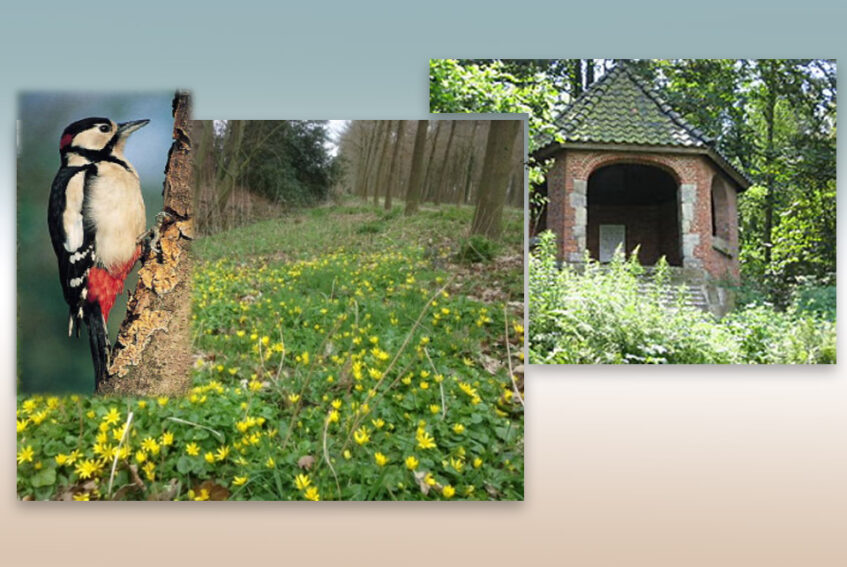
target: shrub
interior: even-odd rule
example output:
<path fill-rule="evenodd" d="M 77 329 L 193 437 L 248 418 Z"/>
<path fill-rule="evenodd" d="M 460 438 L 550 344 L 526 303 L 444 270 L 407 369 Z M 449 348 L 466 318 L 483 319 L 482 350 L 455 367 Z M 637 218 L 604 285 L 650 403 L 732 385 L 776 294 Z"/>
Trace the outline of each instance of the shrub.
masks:
<path fill-rule="evenodd" d="M 493 260 L 499 251 L 499 247 L 497 243 L 481 235 L 473 235 L 462 241 L 457 256 L 458 261 L 465 263 L 470 263 L 489 262 Z"/>

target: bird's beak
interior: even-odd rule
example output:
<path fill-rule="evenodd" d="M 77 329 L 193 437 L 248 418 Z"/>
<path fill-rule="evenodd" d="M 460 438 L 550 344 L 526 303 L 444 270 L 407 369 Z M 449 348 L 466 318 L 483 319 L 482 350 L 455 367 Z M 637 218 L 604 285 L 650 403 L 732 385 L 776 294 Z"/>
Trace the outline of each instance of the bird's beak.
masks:
<path fill-rule="evenodd" d="M 144 119 L 142 120 L 138 120 L 121 123 L 118 124 L 117 132 L 123 137 L 125 137 L 149 123 L 149 119 Z"/>

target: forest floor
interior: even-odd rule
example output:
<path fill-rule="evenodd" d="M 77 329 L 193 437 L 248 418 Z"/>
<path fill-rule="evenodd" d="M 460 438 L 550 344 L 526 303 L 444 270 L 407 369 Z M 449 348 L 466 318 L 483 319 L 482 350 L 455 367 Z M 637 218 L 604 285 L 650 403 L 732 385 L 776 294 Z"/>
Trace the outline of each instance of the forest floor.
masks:
<path fill-rule="evenodd" d="M 18 494 L 24 498 L 230 499 L 309 500 L 523 499 L 523 212 L 507 210 L 498 254 L 488 263 L 467 264 L 456 260 L 474 210 L 468 207 L 426 208 L 407 218 L 397 206 L 390 213 L 373 206 L 350 203 L 321 207 L 197 239 L 193 313 L 196 356 L 194 387 L 185 399 L 29 398 L 18 402 Z M 134 412 L 130 435 L 120 441 L 129 412 Z M 118 464 L 109 490 L 110 468 L 116 454 Z"/>

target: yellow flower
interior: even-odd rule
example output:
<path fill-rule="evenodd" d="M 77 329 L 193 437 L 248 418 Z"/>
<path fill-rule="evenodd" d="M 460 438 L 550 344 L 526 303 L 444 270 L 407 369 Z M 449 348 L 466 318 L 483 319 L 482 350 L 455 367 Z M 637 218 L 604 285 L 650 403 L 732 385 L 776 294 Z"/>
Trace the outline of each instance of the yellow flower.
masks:
<path fill-rule="evenodd" d="M 23 420 L 16 420 L 17 425 L 16 430 L 17 428 L 17 433 L 19 433 L 23 432 L 26 428 L 29 422 L 30 421 L 26 418 Z"/>
<path fill-rule="evenodd" d="M 425 477 L 424 480 L 426 484 L 430 486 L 434 486 L 437 482 L 433 475 L 432 474 L 428 472 Z"/>
<path fill-rule="evenodd" d="M 56 464 L 60 466 L 65 465 L 68 459 L 68 456 L 60 453 L 60 454 L 56 455 L 55 460 Z"/>
<path fill-rule="evenodd" d="M 336 410 L 331 410 L 328 415 L 327 421 L 331 423 L 335 423 L 339 421 L 339 412 Z"/>
<path fill-rule="evenodd" d="M 116 424 L 121 418 L 120 412 L 116 408 L 112 407 L 106 415 L 102 419 L 102 421 L 110 425 Z"/>
<path fill-rule="evenodd" d="M 380 452 L 378 452 L 374 454 L 375 461 L 378 466 L 383 467 L 387 464 L 389 460 L 385 455 Z"/>
<path fill-rule="evenodd" d="M 305 351 L 301 356 L 301 360 L 303 365 L 308 365 L 310 360 L 310 356 L 308 351 Z"/>
<path fill-rule="evenodd" d="M 408 470 L 415 470 L 418 466 L 420 461 L 413 456 L 408 456 L 405 460 L 405 464 Z"/>
<path fill-rule="evenodd" d="M 168 404 L 169 398 L 166 396 L 162 396 L 157 398 L 157 401 L 160 406 L 164 406 Z"/>
<path fill-rule="evenodd" d="M 432 414 L 437 414 L 440 410 L 441 409 L 439 405 L 435 404 L 431 404 L 429 407 L 430 410 Z"/>
<path fill-rule="evenodd" d="M 269 468 L 273 468 L 275 465 L 275 461 L 272 457 L 268 457 L 268 458 L 265 463 L 266 467 Z"/>
<path fill-rule="evenodd" d="M 354 432 L 354 439 L 358 445 L 363 445 L 369 441 L 370 439 L 367 429 L 364 425 Z"/>
<path fill-rule="evenodd" d="M 248 476 L 235 476 L 233 479 L 232 484 L 235 486 L 241 486 L 245 484 L 248 480 Z"/>
<path fill-rule="evenodd" d="M 320 496 L 317 487 L 310 487 L 305 491 L 304 496 L 307 500 L 314 501 L 320 501 Z"/>
<path fill-rule="evenodd" d="M 462 423 L 457 423 L 452 426 L 452 431 L 453 429 L 454 433 L 459 434 L 463 433 L 465 431 L 465 427 Z"/>
<path fill-rule="evenodd" d="M 217 451 L 215 455 L 215 461 L 222 461 L 226 459 L 229 454 L 230 450 L 228 446 L 225 445 L 220 447 Z"/>
<path fill-rule="evenodd" d="M 311 483 L 311 481 L 308 475 L 298 474 L 295 478 L 294 482 L 295 486 L 299 490 L 303 490 L 307 488 Z"/>
<path fill-rule="evenodd" d="M 301 395 L 292 393 L 293 394 L 289 394 L 288 399 L 291 403 L 296 403 L 300 400 L 300 396 Z"/>
<path fill-rule="evenodd" d="M 141 410 L 142 409 L 146 408 L 147 404 L 147 401 L 145 400 L 139 400 L 138 402 L 138 406 Z"/>
<path fill-rule="evenodd" d="M 473 466 L 474 468 L 478 468 L 482 466 L 483 462 L 482 458 L 476 457 L 473 462 Z"/>
<path fill-rule="evenodd" d="M 196 443 L 192 442 L 193 443 L 189 443 L 186 447 L 186 451 L 188 455 L 193 456 L 197 456 L 199 453 L 200 448 L 199 447 Z"/>
<path fill-rule="evenodd" d="M 148 437 L 143 440 L 141 447 L 146 451 L 148 451 L 155 455 L 159 453 L 160 447 L 156 440 L 155 441 L 152 437 Z"/>
<path fill-rule="evenodd" d="M 189 490 L 188 494 L 189 498 L 195 501 L 208 501 L 210 497 L 209 490 L 204 488 L 200 490 L 199 494 L 195 494 L 193 490 Z"/>
<path fill-rule="evenodd" d="M 342 404 L 342 401 L 339 399 L 334 399 L 331 403 L 332 407 L 337 410 L 341 408 Z"/>
<path fill-rule="evenodd" d="M 155 465 L 152 461 L 148 461 L 142 468 L 148 481 L 155 481 L 155 475 L 154 471 L 155 469 Z"/>
<path fill-rule="evenodd" d="M 90 500 L 88 492 L 82 492 L 84 493 L 74 494 L 73 496 L 73 500 L 76 501 L 88 501 Z"/>
<path fill-rule="evenodd" d="M 31 445 L 24 447 L 21 451 L 17 453 L 17 463 L 22 464 L 25 462 L 32 462 L 34 455 L 34 451 Z"/>
<path fill-rule="evenodd" d="M 458 472 L 461 472 L 463 468 L 464 464 L 464 460 L 460 458 L 458 459 L 451 457 L 450 459 L 450 463 L 453 468 Z"/>
<path fill-rule="evenodd" d="M 437 446 L 433 437 L 427 432 L 419 427 L 416 434 L 416 438 L 419 449 L 429 449 L 436 448 Z"/>
<path fill-rule="evenodd" d="M 165 446 L 169 446 L 173 444 L 174 438 L 174 437 L 173 433 L 167 431 L 163 433 L 162 438 L 161 444 Z"/>
<path fill-rule="evenodd" d="M 140 464 L 146 461 L 147 457 L 145 453 L 141 450 L 137 450 L 135 454 L 135 460 Z"/>
<path fill-rule="evenodd" d="M 98 473 L 101 467 L 101 465 L 96 461 L 88 459 L 79 463 L 75 469 L 75 471 L 81 479 L 87 479 Z"/>
<path fill-rule="evenodd" d="M 452 498 L 455 494 L 455 490 L 452 486 L 448 484 L 443 487 L 442 491 L 442 495 L 446 498 Z"/>
<path fill-rule="evenodd" d="M 384 420 L 380 418 L 375 419 L 371 420 L 372 424 L 378 429 L 381 429 L 385 424 Z"/>
<path fill-rule="evenodd" d="M 213 453 L 211 452 L 207 452 L 204 456 L 205 460 L 209 463 L 213 463 L 215 461 L 215 457 Z"/>
<path fill-rule="evenodd" d="M 96 417 L 96 413 L 94 410 L 90 410 L 86 413 L 86 417 L 90 419 L 94 419 Z"/>
<path fill-rule="evenodd" d="M 348 450 L 344 450 L 343 452 L 343 456 L 346 460 L 350 460 L 352 457 L 352 453 Z"/>

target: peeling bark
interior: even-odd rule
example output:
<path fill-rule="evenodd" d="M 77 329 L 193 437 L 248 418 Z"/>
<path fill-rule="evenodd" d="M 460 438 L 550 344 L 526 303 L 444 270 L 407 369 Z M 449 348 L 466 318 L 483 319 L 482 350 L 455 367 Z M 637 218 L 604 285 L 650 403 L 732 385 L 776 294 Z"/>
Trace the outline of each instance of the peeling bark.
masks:
<path fill-rule="evenodd" d="M 97 393 L 127 395 L 180 395 L 190 386 L 191 354 L 191 283 L 192 263 L 189 246 L 193 235 L 193 219 L 192 200 L 193 172 L 189 131 L 190 99 L 187 93 L 177 92 L 173 104 L 174 120 L 173 141 L 165 170 L 163 214 L 157 222 L 160 237 L 159 250 L 148 251 L 143 258 L 137 285 L 127 305 L 127 311 L 111 354 L 108 378 L 101 383 Z"/>

